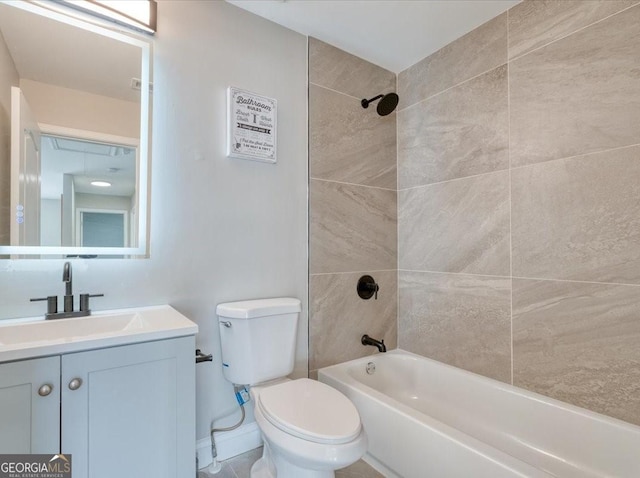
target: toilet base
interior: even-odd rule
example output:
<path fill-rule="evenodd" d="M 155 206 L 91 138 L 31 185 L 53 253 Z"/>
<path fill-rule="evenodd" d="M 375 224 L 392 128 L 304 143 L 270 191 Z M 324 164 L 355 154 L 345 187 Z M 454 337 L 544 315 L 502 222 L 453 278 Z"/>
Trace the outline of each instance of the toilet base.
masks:
<path fill-rule="evenodd" d="M 263 458 L 260 458 L 253 464 L 250 473 L 250 478 L 274 478 L 276 475 L 269 470 L 268 466 L 265 462 Z"/>
<path fill-rule="evenodd" d="M 263 456 L 253 464 L 250 474 L 250 478 L 335 478 L 335 473 L 331 470 L 312 470 L 302 468 L 285 460 L 280 456 L 274 456 L 268 448 L 266 440 L 264 446 Z"/>

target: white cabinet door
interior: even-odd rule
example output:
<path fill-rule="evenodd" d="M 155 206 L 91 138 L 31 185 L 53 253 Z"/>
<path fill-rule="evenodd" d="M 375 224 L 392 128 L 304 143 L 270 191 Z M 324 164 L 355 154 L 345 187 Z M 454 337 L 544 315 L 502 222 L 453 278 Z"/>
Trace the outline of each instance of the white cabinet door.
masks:
<path fill-rule="evenodd" d="M 63 355 L 62 363 L 62 453 L 72 453 L 74 478 L 138 478 L 143 477 L 166 478 L 181 478 L 195 476 L 195 381 L 194 336 L 175 339 Z"/>
<path fill-rule="evenodd" d="M 60 374 L 60 356 L 0 364 L 0 454 L 57 454 L 60 449 L 60 388 L 59 384 Z"/>

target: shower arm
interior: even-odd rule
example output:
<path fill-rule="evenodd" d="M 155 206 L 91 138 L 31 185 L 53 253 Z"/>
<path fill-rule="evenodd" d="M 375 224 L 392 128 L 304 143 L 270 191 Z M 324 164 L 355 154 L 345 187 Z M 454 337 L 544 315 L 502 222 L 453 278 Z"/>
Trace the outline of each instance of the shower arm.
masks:
<path fill-rule="evenodd" d="M 370 103 L 379 99 L 383 97 L 385 95 L 380 94 L 368 100 L 367 99 L 363 99 L 361 100 L 361 104 L 363 108 L 368 108 L 368 107 Z"/>

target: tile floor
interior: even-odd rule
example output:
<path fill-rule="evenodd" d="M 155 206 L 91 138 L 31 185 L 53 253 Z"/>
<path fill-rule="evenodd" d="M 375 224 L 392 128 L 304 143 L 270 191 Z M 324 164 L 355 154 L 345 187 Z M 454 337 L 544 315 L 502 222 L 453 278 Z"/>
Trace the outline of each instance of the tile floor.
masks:
<path fill-rule="evenodd" d="M 251 467 L 255 461 L 261 457 L 262 453 L 262 448 L 257 448 L 241 455 L 222 462 L 222 468 L 220 472 L 216 474 L 210 474 L 206 472 L 206 468 L 198 472 L 198 478 L 249 478 Z M 336 472 L 336 478 L 384 478 L 384 475 L 379 473 L 361 460 L 352 465 Z"/>

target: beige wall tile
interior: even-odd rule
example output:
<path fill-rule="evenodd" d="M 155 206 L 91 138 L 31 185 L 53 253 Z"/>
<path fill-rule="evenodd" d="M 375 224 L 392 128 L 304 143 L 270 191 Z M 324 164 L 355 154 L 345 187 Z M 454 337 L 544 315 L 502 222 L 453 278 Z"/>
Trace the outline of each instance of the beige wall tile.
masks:
<path fill-rule="evenodd" d="M 509 10 L 509 58 L 513 58 L 551 42 L 557 40 L 610 15 L 618 12 L 638 2 L 637 0 L 526 0 Z"/>
<path fill-rule="evenodd" d="M 636 6 L 511 62 L 509 68 L 510 94 L 510 138 L 512 166 L 517 166 L 640 143 L 640 72 L 638 57 L 640 50 L 640 6 Z"/>
<path fill-rule="evenodd" d="M 400 191 L 398 196 L 399 252 L 399 263 L 401 269 L 449 272 L 462 272 L 505 276 L 510 273 L 509 252 L 509 172 L 504 171 L 417 188 Z"/>
<path fill-rule="evenodd" d="M 510 345 L 511 335 L 510 312 L 510 279 L 491 278 L 456 274 L 445 274 L 399 271 L 399 347 L 467 370 L 506 382 L 511 381 L 511 368 Z"/>
<path fill-rule="evenodd" d="M 395 269 L 397 265 L 397 200 L 396 191 L 316 180 L 310 180 L 310 273 L 316 273 Z"/>
<path fill-rule="evenodd" d="M 411 187 L 509 168 L 508 143 L 508 95 L 506 66 L 502 66 L 398 113 L 398 158 L 399 188 Z"/>
<path fill-rule="evenodd" d="M 512 170 L 512 220 L 513 274 L 520 277 L 568 279 L 603 282 L 640 283 L 640 170 L 640 146 L 621 149 L 563 160 L 554 161 Z"/>
<path fill-rule="evenodd" d="M 400 97 L 399 108 L 405 108 L 466 80 L 503 64 L 507 62 L 507 14 L 504 13 L 486 23 L 451 43 L 402 72 L 398 76 L 398 93 Z"/>
<path fill-rule="evenodd" d="M 640 319 L 640 289 L 636 286 L 612 285 L 514 279 L 513 294 L 514 384 L 551 397 L 640 425 Z"/>
<path fill-rule="evenodd" d="M 357 282 L 363 273 L 310 275 L 310 343 L 309 368 L 312 370 L 377 353 L 377 348 L 361 345 L 360 340 L 363 334 L 367 334 L 377 339 L 383 339 L 389 350 L 397 347 L 397 271 L 388 271 L 368 272 L 380 286 L 378 299 L 363 300 L 357 295 L 356 288 Z"/>
<path fill-rule="evenodd" d="M 396 83 L 396 77 L 394 73 L 314 38 L 309 37 L 309 82 L 318 85 L 326 87 L 358 98 L 370 98 L 380 94 L 395 91 Z"/>
<path fill-rule="evenodd" d="M 383 117 L 379 116 L 373 108 L 364 110 L 357 99 L 314 85 L 309 86 L 309 147 L 310 177 L 316 178 L 396 189 L 396 113 Z"/>

